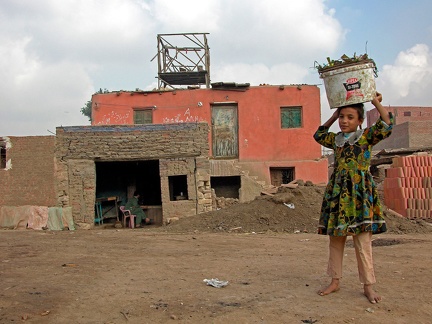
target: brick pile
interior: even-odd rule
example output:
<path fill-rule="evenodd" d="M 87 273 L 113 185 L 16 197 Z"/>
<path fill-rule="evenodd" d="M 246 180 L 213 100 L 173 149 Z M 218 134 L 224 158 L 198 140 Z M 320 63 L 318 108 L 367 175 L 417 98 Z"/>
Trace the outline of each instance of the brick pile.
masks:
<path fill-rule="evenodd" d="M 392 158 L 392 166 L 386 170 L 386 177 L 384 180 L 384 201 L 387 207 L 406 217 L 411 219 L 420 218 L 432 218 L 432 154 L 420 153 L 422 154 L 399 157 Z"/>

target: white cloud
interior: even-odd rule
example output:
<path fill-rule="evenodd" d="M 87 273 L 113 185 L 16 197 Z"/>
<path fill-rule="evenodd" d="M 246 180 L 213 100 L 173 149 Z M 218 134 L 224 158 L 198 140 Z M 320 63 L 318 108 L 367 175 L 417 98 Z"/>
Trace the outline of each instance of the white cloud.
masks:
<path fill-rule="evenodd" d="M 261 84 L 293 84 L 302 83 L 301 80 L 304 80 L 308 72 L 304 67 L 291 63 L 287 63 L 275 65 L 269 67 L 264 64 L 248 64 L 238 63 L 236 64 L 226 64 L 220 67 L 216 67 L 214 74 L 213 72 L 211 82 L 228 82 L 249 83 L 253 86 Z"/>
<path fill-rule="evenodd" d="M 22 39 L 11 39 L 2 37 L 0 43 L 0 71 L 1 71 L 3 80 L 6 81 L 0 89 L 1 96 L 6 96 L 8 91 L 15 87 L 19 87 L 22 82 L 36 71 L 39 64 L 35 57 L 33 57 L 26 52 L 26 47 L 31 40 L 29 36 Z"/>
<path fill-rule="evenodd" d="M 36 61 L 31 64 L 35 67 L 31 72 L 16 76 L 14 86 L 6 88 L 1 87 L 1 114 L 0 123 L 1 135 L 12 135 L 16 136 L 33 135 L 48 135 L 47 129 L 55 133 L 55 126 L 78 125 L 88 124 L 88 120 L 80 113 L 80 109 L 89 98 L 93 90 L 92 82 L 83 67 L 76 63 L 64 62 L 48 65 Z"/>
<path fill-rule="evenodd" d="M 418 44 L 405 51 L 401 51 L 392 65 L 384 65 L 382 71 L 377 79 L 377 86 L 378 90 L 383 92 L 384 102 L 390 105 L 405 105 L 432 106 L 432 98 L 430 90 L 432 87 L 432 54 L 428 46 L 424 44 Z"/>
<path fill-rule="evenodd" d="M 219 22 L 225 27 L 223 33 L 212 35 L 213 50 L 212 55 L 216 55 L 223 61 L 228 60 L 232 63 L 262 63 L 268 65 L 295 62 L 309 67 L 313 65 L 314 60 L 322 58 L 321 52 L 332 53 L 344 36 L 344 31 L 339 23 L 333 16 L 333 11 L 326 8 L 323 1 L 316 0 L 298 1 L 297 2 L 280 0 L 258 1 L 238 0 L 240 1 L 222 1 L 224 10 Z"/>
<path fill-rule="evenodd" d="M 223 14 L 224 1 L 212 0 L 208 0 L 204 1 L 200 0 L 184 0 L 180 1 L 164 0 L 151 1 L 152 14 L 162 29 L 161 33 L 173 33 L 214 32 L 220 29 L 219 19 Z"/>
<path fill-rule="evenodd" d="M 0 135 L 46 135 L 46 129 L 54 130 L 56 125 L 88 125 L 87 118 L 81 115 L 80 109 L 98 88 L 133 90 L 139 88 L 148 90 L 156 87 L 157 60 L 150 62 L 157 50 L 156 38 L 158 33 L 208 32 L 211 60 L 211 81 L 249 83 L 253 85 L 264 83 L 272 84 L 321 83 L 315 70 L 311 69 L 315 60 L 322 62 L 327 56 L 337 56 L 348 30 L 335 18 L 335 9 L 329 8 L 327 0 L 304 0 L 295 2 L 283 0 L 210 0 L 206 1 L 190 0 L 175 1 L 165 0 L 1 0 L 0 5 L 0 72 L 5 82 L 0 83 Z M 431 54 L 427 45 L 418 45 L 399 54 L 394 63 L 383 67 L 377 80 L 379 90 L 383 92 L 385 104 L 431 105 L 429 91 L 431 84 Z M 323 115 L 331 113 L 324 96 L 322 107 Z M 356 32 L 356 26 L 350 26 L 352 33 Z"/>
<path fill-rule="evenodd" d="M 56 126 L 88 124 L 88 119 L 79 111 L 99 87 L 105 87 L 104 83 L 112 85 L 114 80 L 124 77 L 117 77 L 111 73 L 110 77 L 106 77 L 106 71 L 111 67 L 122 69 L 124 74 L 136 65 L 136 60 L 142 60 L 145 49 L 150 43 L 149 35 L 153 33 L 148 9 L 145 4 L 133 1 L 112 0 L 108 1 L 94 0 L 79 1 L 71 0 L 60 1 L 49 0 L 16 2 L 7 0 L 0 4 L 0 70 L 4 81 L 0 86 L 0 135 L 46 135 L 48 130 L 55 132 Z"/>
<path fill-rule="evenodd" d="M 54 132 L 57 125 L 68 125 L 88 123 L 86 118 L 80 112 L 78 108 L 82 107 L 93 90 L 92 82 L 82 65 L 68 61 L 52 63 L 47 63 L 40 60 L 32 51 L 28 51 L 28 46 L 31 41 L 30 37 L 13 40 L 9 38 L 1 37 L 0 48 L 0 69 L 3 80 L 0 90 L 0 125 L 1 135 L 21 136 L 28 135 L 47 135 L 47 129 Z"/>

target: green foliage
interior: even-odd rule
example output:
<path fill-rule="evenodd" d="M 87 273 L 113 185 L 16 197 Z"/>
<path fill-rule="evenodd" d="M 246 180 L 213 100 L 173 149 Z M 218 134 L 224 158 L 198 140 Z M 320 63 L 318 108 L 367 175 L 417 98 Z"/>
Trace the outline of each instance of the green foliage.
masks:
<path fill-rule="evenodd" d="M 91 115 L 91 111 L 92 103 L 90 99 L 80 110 L 83 115 L 88 117 L 90 122 L 92 121 Z"/>
<path fill-rule="evenodd" d="M 90 122 L 92 121 L 92 102 L 90 99 L 80 110 L 83 115 L 88 117 Z M 108 89 L 104 88 L 104 89 L 100 88 L 97 92 L 93 93 L 95 94 L 109 93 Z"/>
<path fill-rule="evenodd" d="M 374 73 L 376 78 L 378 70 L 374 61 L 374 60 L 369 58 L 367 54 L 363 54 L 359 56 L 357 56 L 355 52 L 352 57 L 347 56 L 346 54 L 342 55 L 340 59 L 338 60 L 334 60 L 329 57 L 327 57 L 327 63 L 322 65 L 315 61 L 314 67 L 317 68 L 318 72 L 320 73 L 325 71 L 326 70 L 336 67 L 341 67 L 345 65 L 349 65 L 355 63 L 369 63 L 369 62 L 374 64 Z"/>

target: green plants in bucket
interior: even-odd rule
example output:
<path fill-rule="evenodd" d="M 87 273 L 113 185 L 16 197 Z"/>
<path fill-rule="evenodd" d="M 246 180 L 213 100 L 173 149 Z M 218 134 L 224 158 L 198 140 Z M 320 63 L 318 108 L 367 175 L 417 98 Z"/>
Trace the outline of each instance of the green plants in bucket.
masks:
<path fill-rule="evenodd" d="M 315 67 L 318 71 L 320 78 L 324 79 L 324 84 L 328 101 L 331 108 L 336 108 L 347 105 L 371 101 L 376 93 L 375 79 L 378 71 L 374 60 L 369 58 L 367 54 L 357 56 L 354 54 L 353 58 L 346 55 L 342 55 L 340 60 L 332 60 L 327 57 L 327 63 L 322 65 L 315 62 Z"/>

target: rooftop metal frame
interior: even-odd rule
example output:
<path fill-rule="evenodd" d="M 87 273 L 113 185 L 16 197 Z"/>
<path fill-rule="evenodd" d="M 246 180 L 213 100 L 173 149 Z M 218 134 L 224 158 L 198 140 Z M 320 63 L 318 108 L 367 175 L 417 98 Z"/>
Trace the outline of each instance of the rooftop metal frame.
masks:
<path fill-rule="evenodd" d="M 180 33 L 176 34 L 157 34 L 157 43 L 158 53 L 152 59 L 158 58 L 158 88 L 161 89 L 169 88 L 176 89 L 176 86 L 192 86 L 199 87 L 203 85 L 210 89 L 210 58 L 209 47 L 207 41 L 207 37 L 208 33 Z"/>

